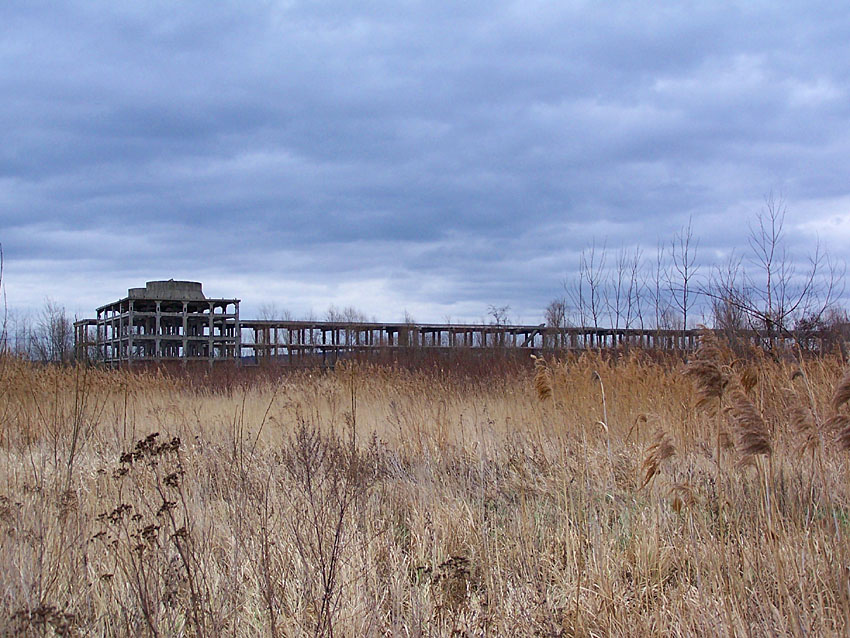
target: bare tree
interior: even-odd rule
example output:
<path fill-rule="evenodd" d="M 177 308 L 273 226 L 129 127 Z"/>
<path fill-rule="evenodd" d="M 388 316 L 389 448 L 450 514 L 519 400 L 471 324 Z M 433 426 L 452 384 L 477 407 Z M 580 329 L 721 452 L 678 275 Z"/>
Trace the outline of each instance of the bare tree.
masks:
<path fill-rule="evenodd" d="M 557 329 L 554 346 L 559 347 L 563 345 L 563 329 L 566 328 L 567 320 L 567 304 L 565 298 L 561 297 L 550 302 L 546 308 L 544 315 L 546 326 Z"/>
<path fill-rule="evenodd" d="M 640 247 L 636 247 L 631 253 L 623 245 L 618 253 L 616 266 L 610 281 L 610 293 L 607 299 L 610 316 L 613 328 L 632 328 L 633 321 L 638 317 L 641 327 L 643 324 L 642 311 L 640 307 L 641 301 L 641 292 L 644 285 L 640 275 L 642 254 Z"/>
<path fill-rule="evenodd" d="M 330 305 L 328 309 L 325 314 L 325 321 L 335 323 L 341 323 L 343 320 L 343 314 L 341 310 L 334 305 Z"/>
<path fill-rule="evenodd" d="M 742 259 L 736 253 L 732 252 L 724 263 L 715 265 L 705 296 L 710 300 L 713 323 L 714 328 L 723 332 L 728 343 L 734 346 L 738 345 L 743 331 L 750 326 L 750 317 L 742 310 L 751 304 L 742 283 Z"/>
<path fill-rule="evenodd" d="M 828 315 L 843 292 L 844 267 L 830 258 L 816 242 L 814 253 L 807 257 L 805 270 L 799 271 L 799 261 L 788 254 L 784 229 L 786 210 L 784 201 L 771 195 L 766 196 L 765 206 L 756 216 L 755 224 L 750 224 L 748 269 L 742 268 L 740 258 L 734 258 L 715 274 L 713 281 L 706 294 L 711 300 L 716 320 L 731 327 L 747 327 L 763 332 L 768 346 L 779 336 L 798 338 L 794 331 L 795 326 L 805 327 L 804 333 L 810 333 L 812 327 L 821 325 L 823 317 Z"/>
<path fill-rule="evenodd" d="M 626 310 L 627 304 L 626 295 L 627 297 L 627 255 L 625 247 L 621 246 L 618 252 L 614 270 L 610 277 L 610 293 L 606 299 L 610 323 L 612 328 L 616 329 L 621 327 L 621 321 Z"/>
<path fill-rule="evenodd" d="M 30 339 L 32 353 L 35 358 L 45 362 L 66 363 L 71 361 L 73 356 L 73 325 L 66 313 L 65 308 L 48 298 L 46 301 Z"/>
<path fill-rule="evenodd" d="M 410 346 L 418 343 L 418 336 L 417 323 L 413 315 L 405 308 L 403 315 L 403 319 L 402 321 L 405 325 L 405 327 L 401 329 L 398 336 L 399 344 Z"/>
<path fill-rule="evenodd" d="M 293 321 L 292 313 L 287 309 L 279 307 L 276 302 L 268 302 L 259 306 L 258 313 L 258 320 L 268 322 Z M 265 338 L 262 332 L 255 333 L 260 339 L 269 338 L 272 343 L 267 345 L 275 347 L 276 352 L 278 346 L 286 346 L 293 345 L 290 343 L 291 333 L 289 330 L 280 330 L 276 328 L 270 328 Z"/>
<path fill-rule="evenodd" d="M 751 251 L 753 265 L 763 279 L 763 285 L 751 285 L 755 303 L 759 308 L 764 329 L 770 334 L 775 330 L 783 328 L 788 304 L 789 287 L 794 271 L 786 252 L 784 230 L 786 208 L 782 198 L 775 199 L 772 193 L 766 197 L 764 209 L 757 214 L 755 226 L 750 225 L 749 244 Z"/>
<path fill-rule="evenodd" d="M 358 323 L 369 323 L 370 320 L 366 313 L 353 306 L 348 306 L 342 310 L 344 321 L 355 324 Z M 372 321 L 374 321 L 373 317 Z"/>
<path fill-rule="evenodd" d="M 365 313 L 353 306 L 348 306 L 342 309 L 340 309 L 331 304 L 326 313 L 326 321 L 331 322 L 356 324 L 361 323 L 368 323 L 369 319 Z"/>
<path fill-rule="evenodd" d="M 511 307 L 508 305 L 502 306 L 488 305 L 488 314 L 491 318 L 491 325 L 500 326 L 508 325 L 509 321 L 508 313 L 509 313 Z"/>
<path fill-rule="evenodd" d="M 716 327 L 739 336 L 742 329 L 756 329 L 766 332 L 769 339 L 781 334 L 787 337 L 797 328 L 817 340 L 821 325 L 839 324 L 841 315 L 832 311 L 843 294 L 844 264 L 832 260 L 818 242 L 806 262 L 791 257 L 786 248 L 784 201 L 770 195 L 750 228 L 747 253 L 742 257 L 735 253 L 725 262 L 714 267 L 707 282 L 702 282 L 698 257 L 699 242 L 694 236 L 692 218 L 675 234 L 671 241 L 658 243 L 654 261 L 645 264 L 640 246 L 631 252 L 624 247 L 619 250 L 612 268 L 606 266 L 607 253 L 604 243 L 600 249 L 595 240 L 580 255 L 577 277 L 563 284 L 565 296 L 552 302 L 546 310 L 546 323 L 553 327 L 565 319 L 568 309 L 581 326 L 597 329 L 606 319 L 615 328 L 645 327 L 654 320 L 656 329 L 687 330 L 695 323 L 695 313 L 701 309 L 704 322 L 708 312 Z"/>
<path fill-rule="evenodd" d="M 291 321 L 293 318 L 292 314 L 287 308 L 281 308 L 274 302 L 261 304 L 258 310 L 258 319 L 265 321 Z"/>
<path fill-rule="evenodd" d="M 756 215 L 756 224 L 750 226 L 749 244 L 751 252 L 752 270 L 746 274 L 750 298 L 741 300 L 742 310 L 753 318 L 757 326 L 766 332 L 768 340 L 779 334 L 787 334 L 794 322 L 804 319 L 815 324 L 832 306 L 840 293 L 838 289 L 843 278 L 843 268 L 831 259 L 817 242 L 803 273 L 797 271 L 797 263 L 787 252 L 785 228 L 786 205 L 781 197 L 777 198 L 771 193 L 765 199 L 765 207 Z"/>
<path fill-rule="evenodd" d="M 566 327 L 567 306 L 566 300 L 562 297 L 560 297 L 551 301 L 546 308 L 544 314 L 545 323 L 549 327 L 558 328 L 562 328 Z"/>
<path fill-rule="evenodd" d="M 32 332 L 30 324 L 29 318 L 15 308 L 8 312 L 5 324 L 5 341 L 7 353 L 26 357 L 28 353 L 29 340 Z"/>
<path fill-rule="evenodd" d="M 510 321 L 508 314 L 510 310 L 510 305 L 500 306 L 490 305 L 488 308 L 488 314 L 491 319 L 490 324 L 499 327 L 509 325 Z M 493 338 L 493 345 L 503 346 L 505 342 L 505 334 L 501 331 L 495 331 Z M 482 334 L 482 338 L 486 340 L 486 335 Z M 482 345 L 486 345 L 484 342 Z"/>
<path fill-rule="evenodd" d="M 628 264 L 629 282 L 627 293 L 627 317 L 626 328 L 632 327 L 633 321 L 637 321 L 640 328 L 644 329 L 644 314 L 643 309 L 644 297 L 643 293 L 646 286 L 642 276 L 643 266 L 643 253 L 640 247 L 636 246 L 632 254 Z"/>
<path fill-rule="evenodd" d="M 683 331 L 689 329 L 688 316 L 696 301 L 695 279 L 699 270 L 696 260 L 698 243 L 693 236 L 692 219 L 689 217 L 688 224 L 676 233 L 671 243 L 671 266 L 668 272 L 668 285 L 672 302 L 681 315 Z"/>
<path fill-rule="evenodd" d="M 670 294 L 666 283 L 667 279 L 666 248 L 665 243 L 659 241 L 656 248 L 655 261 L 651 264 L 648 289 L 649 296 L 652 306 L 654 317 L 654 329 L 660 329 L 665 326 L 666 320 L 670 313 L 671 307 Z"/>
<path fill-rule="evenodd" d="M 599 252 L 594 239 L 590 248 L 582 251 L 580 256 L 579 273 L 578 281 L 571 285 L 565 284 L 567 295 L 573 306 L 577 309 L 581 325 L 586 326 L 589 319 L 594 329 L 598 329 L 608 305 L 607 298 L 607 274 L 605 270 L 606 252 L 605 244 Z"/>
<path fill-rule="evenodd" d="M 331 305 L 326 314 L 326 320 L 330 322 L 344 324 L 344 334 L 343 332 L 344 343 L 348 345 L 359 345 L 361 331 L 358 327 L 358 324 L 368 323 L 369 319 L 366 314 L 353 306 L 349 306 L 340 310 L 335 306 Z"/>

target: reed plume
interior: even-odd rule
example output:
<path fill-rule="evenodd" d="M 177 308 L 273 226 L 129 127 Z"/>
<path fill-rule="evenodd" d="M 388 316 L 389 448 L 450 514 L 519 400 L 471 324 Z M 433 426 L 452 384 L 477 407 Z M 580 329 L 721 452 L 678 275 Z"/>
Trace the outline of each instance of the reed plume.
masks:
<path fill-rule="evenodd" d="M 684 483 L 677 483 L 670 489 L 671 505 L 673 509 L 677 514 L 681 514 L 685 509 L 693 507 L 697 500 L 692 486 Z"/>
<path fill-rule="evenodd" d="M 695 352 L 696 358 L 706 360 L 712 360 L 719 361 L 723 359 L 726 350 L 715 332 L 709 329 L 704 325 L 698 326 L 700 332 L 699 339 L 699 346 Z"/>
<path fill-rule="evenodd" d="M 552 376 L 549 367 L 544 358 L 531 355 L 535 363 L 535 374 L 533 382 L 537 394 L 540 401 L 545 401 L 553 397 L 553 389 Z"/>
<path fill-rule="evenodd" d="M 659 429 L 655 437 L 653 442 L 649 447 L 641 467 L 642 472 L 644 476 L 641 488 L 645 487 L 655 476 L 658 472 L 662 463 L 675 454 L 676 449 L 671 437 L 666 431 Z"/>
<path fill-rule="evenodd" d="M 700 344 L 686 368 L 685 374 L 696 381 L 697 391 L 697 408 L 703 408 L 710 404 L 714 399 L 721 399 L 729 380 L 728 374 L 722 365 L 723 357 L 723 350 L 715 334 L 703 326 L 700 335 Z"/>
<path fill-rule="evenodd" d="M 833 434 L 841 449 L 846 450 L 850 450 L 850 417 L 846 414 L 836 412 L 826 419 L 824 426 L 825 430 Z"/>
<path fill-rule="evenodd" d="M 837 440 L 840 447 L 844 450 L 850 450 L 850 419 L 846 419 L 847 423 L 839 432 L 837 436 Z"/>
<path fill-rule="evenodd" d="M 741 385 L 746 393 L 750 393 L 758 383 L 758 370 L 753 366 L 746 366 L 740 375 Z"/>
<path fill-rule="evenodd" d="M 772 451 L 769 430 L 761 414 L 742 389 L 737 388 L 732 391 L 726 412 L 735 427 L 737 438 L 737 448 L 740 454 L 745 457 L 759 455 L 759 454 L 770 455 Z"/>
<path fill-rule="evenodd" d="M 840 433 L 840 432 L 850 425 L 850 418 L 848 415 L 840 413 L 833 413 L 824 421 L 824 429 L 828 432 L 834 433 L 837 437 Z"/>
<path fill-rule="evenodd" d="M 814 450 L 818 448 L 820 440 L 819 434 L 814 415 L 809 407 L 798 405 L 792 409 L 790 423 L 792 430 L 796 433 L 800 440 L 799 447 L 800 452 L 806 452 Z"/>
<path fill-rule="evenodd" d="M 846 450 L 850 450 L 850 416 L 839 411 L 850 399 L 850 371 L 847 371 L 835 387 L 830 403 L 831 413 L 824 423 L 825 430 L 835 433 L 836 439 L 841 449 Z"/>
<path fill-rule="evenodd" d="M 831 402 L 832 411 L 837 412 L 850 398 L 850 371 L 848 371 L 839 382 L 834 391 Z"/>

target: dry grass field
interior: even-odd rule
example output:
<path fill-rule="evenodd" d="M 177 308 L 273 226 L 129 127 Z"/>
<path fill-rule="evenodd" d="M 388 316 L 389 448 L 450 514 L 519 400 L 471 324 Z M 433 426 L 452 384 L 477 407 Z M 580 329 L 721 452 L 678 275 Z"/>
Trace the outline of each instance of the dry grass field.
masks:
<path fill-rule="evenodd" d="M 0 626 L 4 635 L 62 636 L 775 636 L 822 636 L 850 634 L 850 479 L 846 412 L 850 389 L 841 360 L 778 361 L 759 355 L 738 359 L 709 340 L 691 362 L 654 361 L 640 352 L 604 358 L 594 354 L 478 376 L 369 367 L 234 378 L 210 391 L 202 380 L 79 368 L 40 367 L 9 358 L 0 362 Z"/>

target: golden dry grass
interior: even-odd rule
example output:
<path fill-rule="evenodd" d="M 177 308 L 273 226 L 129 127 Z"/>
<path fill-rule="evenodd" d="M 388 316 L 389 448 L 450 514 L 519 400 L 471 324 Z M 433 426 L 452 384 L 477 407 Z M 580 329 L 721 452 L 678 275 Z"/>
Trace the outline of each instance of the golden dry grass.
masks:
<path fill-rule="evenodd" d="M 450 636 L 848 635 L 850 628 L 848 480 L 847 386 L 841 361 L 825 358 L 796 363 L 757 359 L 757 367 L 730 359 L 716 343 L 696 359 L 706 381 L 676 362 L 656 363 L 640 353 L 606 359 L 589 353 L 568 362 L 540 361 L 523 372 L 479 378 L 368 367 L 297 373 L 216 392 L 164 376 L 34 366 L 8 358 L 0 363 L 0 628 L 5 635 Z M 719 431 L 730 431 L 739 447 L 718 449 Z"/>

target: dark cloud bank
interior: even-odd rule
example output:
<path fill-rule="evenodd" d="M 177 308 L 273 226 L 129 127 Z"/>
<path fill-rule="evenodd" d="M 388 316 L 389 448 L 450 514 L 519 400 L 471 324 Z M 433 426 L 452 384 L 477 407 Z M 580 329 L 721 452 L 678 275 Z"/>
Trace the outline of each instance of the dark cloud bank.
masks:
<path fill-rule="evenodd" d="M 204 280 L 208 294 L 243 297 L 246 315 L 266 301 L 288 308 L 296 315 L 322 314 L 329 305 L 355 305 L 371 316 L 397 321 L 406 309 L 420 320 L 476 320 L 492 305 L 511 305 L 514 318 L 534 323 L 577 268 L 579 252 L 595 239 L 612 247 L 641 245 L 652 251 L 692 217 L 702 259 L 709 262 L 746 243 L 747 221 L 771 190 L 785 194 L 791 248 L 801 255 L 819 238 L 839 257 L 846 257 L 850 226 L 850 99 L 850 10 L 832 3 L 537 3 L 465 3 L 387 2 L 143 3 L 134 9 L 108 2 L 10 2 L 0 7 L 0 237 L 5 253 L 9 304 L 34 309 L 48 295 L 81 315 L 148 279 L 176 277 Z"/>

